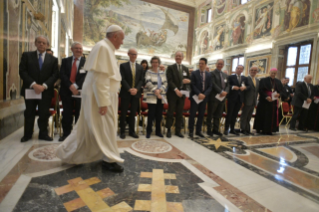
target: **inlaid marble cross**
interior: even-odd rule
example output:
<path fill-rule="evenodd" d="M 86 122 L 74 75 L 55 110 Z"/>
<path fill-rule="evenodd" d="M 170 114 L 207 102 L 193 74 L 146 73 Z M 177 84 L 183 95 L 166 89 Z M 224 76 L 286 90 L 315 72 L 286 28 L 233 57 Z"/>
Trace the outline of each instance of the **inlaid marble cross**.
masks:
<path fill-rule="evenodd" d="M 116 211 L 127 212 L 133 210 L 127 203 L 123 202 L 120 203 L 111 207 L 106 204 L 103 200 L 106 197 L 114 195 L 114 193 L 111 189 L 107 188 L 95 192 L 90 186 L 91 185 L 101 182 L 97 177 L 95 177 L 84 180 L 80 177 L 68 180 L 69 184 L 55 189 L 56 195 L 61 195 L 69 192 L 74 191 L 78 194 L 80 198 L 75 199 L 65 203 L 63 203 L 67 211 L 70 212 L 83 207 L 86 206 L 93 212 L 103 211 L 104 212 L 118 212 Z"/>
<path fill-rule="evenodd" d="M 182 203 L 176 202 L 166 202 L 166 193 L 179 193 L 179 189 L 178 186 L 165 185 L 165 179 L 176 179 L 176 174 L 165 174 L 162 169 L 153 169 L 153 172 L 141 172 L 140 177 L 145 178 L 152 178 L 152 184 L 140 184 L 137 191 L 144 192 L 151 192 L 151 200 L 136 200 L 135 203 L 134 210 L 143 211 L 149 211 L 153 212 L 157 211 L 166 212 L 184 212 L 183 208 Z"/>

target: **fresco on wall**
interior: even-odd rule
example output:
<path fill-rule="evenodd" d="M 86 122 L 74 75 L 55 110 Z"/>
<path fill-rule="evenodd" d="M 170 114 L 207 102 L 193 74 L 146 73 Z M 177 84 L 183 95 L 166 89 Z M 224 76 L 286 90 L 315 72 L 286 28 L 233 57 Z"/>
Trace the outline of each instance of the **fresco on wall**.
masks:
<path fill-rule="evenodd" d="M 253 38 L 256 39 L 263 37 L 268 36 L 271 34 L 270 32 L 272 28 L 273 16 L 273 10 L 274 2 L 267 4 L 260 7 L 256 9 L 255 14 L 255 23 L 253 31 Z"/>
<path fill-rule="evenodd" d="M 214 3 L 213 8 L 214 6 L 217 15 L 219 15 L 225 12 L 226 8 L 226 5 L 227 1 L 225 0 L 215 0 Z"/>
<path fill-rule="evenodd" d="M 126 51 L 130 48 L 133 47 L 137 49 L 139 53 L 148 54 L 171 58 L 174 52 L 178 50 L 182 51 L 186 54 L 188 34 L 189 17 L 188 13 L 149 3 L 138 0 L 122 0 L 98 1 L 95 3 L 89 0 L 85 0 L 84 29 L 84 45 L 91 47 L 97 42 L 105 37 L 106 28 L 110 25 L 115 24 L 120 25 L 123 29 L 125 33 L 125 38 L 124 43 L 121 47 L 121 50 Z"/>
<path fill-rule="evenodd" d="M 232 24 L 231 41 L 230 41 L 232 45 L 242 44 L 244 43 L 245 29 L 245 16 L 243 15 L 239 15 L 239 16 L 235 18 Z"/>
<path fill-rule="evenodd" d="M 219 50 L 225 47 L 225 30 L 226 26 L 227 25 L 223 24 L 221 25 L 220 25 L 216 27 L 215 26 L 214 35 L 212 41 L 212 47 L 214 51 Z"/>
<path fill-rule="evenodd" d="M 207 53 L 209 42 L 208 33 L 209 32 L 205 30 L 201 35 L 201 37 L 199 43 L 199 55 L 202 54 L 203 54 Z"/>
<path fill-rule="evenodd" d="M 309 23 L 309 19 L 310 9 L 311 5 L 310 0 L 288 0 L 284 3 L 286 3 L 286 7 L 287 9 L 285 14 L 284 23 L 285 31 L 290 32 L 294 29 L 294 28 L 310 24 Z"/>
<path fill-rule="evenodd" d="M 319 22 L 319 7 L 313 11 L 313 16 L 312 14 L 313 18 L 313 19 L 315 23 L 318 22 Z"/>

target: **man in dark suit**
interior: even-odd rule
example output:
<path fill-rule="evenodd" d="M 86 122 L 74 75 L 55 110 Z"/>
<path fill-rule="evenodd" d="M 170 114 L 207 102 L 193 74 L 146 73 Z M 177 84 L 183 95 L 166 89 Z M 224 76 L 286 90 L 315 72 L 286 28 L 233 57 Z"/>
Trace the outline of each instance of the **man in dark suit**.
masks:
<path fill-rule="evenodd" d="M 74 42 L 71 47 L 71 51 L 73 52 L 73 56 L 66 58 L 62 59 L 60 71 L 61 83 L 60 94 L 62 102 L 63 107 L 62 122 L 63 132 L 63 136 L 58 140 L 63 142 L 67 136 L 71 133 L 73 121 L 73 110 L 75 113 L 75 124 L 79 117 L 81 107 L 81 103 L 80 92 L 87 73 L 83 68 L 86 60 L 82 57 L 83 53 L 82 43 Z"/>
<path fill-rule="evenodd" d="M 258 71 L 258 67 L 254 66 L 250 68 L 249 72 L 249 76 L 247 78 L 248 87 L 243 91 L 243 101 L 244 105 L 242 109 L 241 117 L 240 118 L 240 122 L 241 132 L 246 135 L 249 135 L 251 127 L 250 126 L 250 122 L 254 109 L 257 104 L 257 100 L 259 88 L 259 81 L 256 77 L 256 75 Z"/>
<path fill-rule="evenodd" d="M 139 106 L 139 99 L 141 95 L 141 87 L 143 84 L 144 79 L 143 74 L 143 67 L 136 63 L 137 53 L 136 49 L 130 48 L 128 54 L 130 61 L 126 63 L 120 64 L 120 70 L 122 78 L 121 85 L 122 85 L 120 93 L 121 102 L 120 109 L 121 113 L 120 120 L 120 136 L 123 140 L 125 137 L 126 117 L 128 109 L 130 110 L 129 121 L 129 135 L 134 138 L 138 138 L 138 136 L 135 132 L 135 115 Z M 130 109 L 129 107 L 130 104 Z"/>
<path fill-rule="evenodd" d="M 294 110 L 292 118 L 290 124 L 290 130 L 292 130 L 296 131 L 295 125 L 299 115 L 299 123 L 298 130 L 305 130 L 304 125 L 305 127 L 305 121 L 307 117 L 308 113 L 308 109 L 304 108 L 303 107 L 304 102 L 307 102 L 309 104 L 311 103 L 314 96 L 313 93 L 313 86 L 311 83 L 312 79 L 312 75 L 306 75 L 304 78 L 304 82 L 297 82 L 296 85 L 295 89 L 295 94 L 292 100 L 292 105 L 294 106 Z"/>
<path fill-rule="evenodd" d="M 174 115 L 175 111 L 175 134 L 179 137 L 183 138 L 184 137 L 181 133 L 182 120 L 182 116 L 185 98 L 185 95 L 181 94 L 181 90 L 189 90 L 186 85 L 190 83 L 190 77 L 189 73 L 188 68 L 182 65 L 181 63 L 184 57 L 182 52 L 179 51 L 175 53 L 175 59 L 176 63 L 168 67 L 166 72 L 168 84 L 167 97 L 169 107 L 168 108 L 166 128 L 167 126 L 167 137 L 170 138 L 171 136 L 171 127 L 173 123 Z"/>
<path fill-rule="evenodd" d="M 23 81 L 23 85 L 21 91 L 21 95 L 25 97 L 26 109 L 24 113 L 25 119 L 24 135 L 21 139 L 21 142 L 25 142 L 32 138 L 34 123 L 36 111 L 38 105 L 38 115 L 39 113 L 38 125 L 40 130 L 39 135 L 40 140 L 52 141 L 53 139 L 48 136 L 48 129 L 47 131 L 49 115 L 49 109 L 54 92 L 54 84 L 58 78 L 58 59 L 49 54 L 46 54 L 45 50 L 49 44 L 48 39 L 44 36 L 37 36 L 35 40 L 36 51 L 23 53 L 19 67 L 19 72 L 20 76 Z M 41 99 L 27 99 L 25 95 L 26 89 L 33 89 L 36 94 L 40 94 L 42 95 Z"/>
<path fill-rule="evenodd" d="M 211 136 L 214 134 L 221 136 L 223 134 L 219 132 L 219 123 L 223 113 L 223 111 L 225 104 L 225 98 L 226 96 L 229 92 L 228 75 L 222 72 L 222 69 L 224 65 L 224 60 L 222 59 L 218 59 L 216 64 L 216 68 L 212 73 L 211 71 L 212 77 L 212 81 L 209 83 L 211 83 L 213 87 L 208 99 L 208 104 L 207 125 L 207 134 Z M 224 98 L 222 101 L 218 100 L 215 95 L 219 95 L 220 98 Z M 211 122 L 213 118 L 213 132 L 212 130 L 212 126 Z"/>
<path fill-rule="evenodd" d="M 292 88 L 288 85 L 290 80 L 288 77 L 284 77 L 281 81 L 283 85 L 284 91 L 286 94 L 287 98 L 285 100 L 281 100 L 287 102 L 288 102 L 290 106 L 293 96 L 293 92 Z"/>
<path fill-rule="evenodd" d="M 191 77 L 191 86 L 192 90 L 190 95 L 191 105 L 189 121 L 188 127 L 189 129 L 189 136 L 193 139 L 194 121 L 196 114 L 197 111 L 198 113 L 196 127 L 196 135 L 201 136 L 199 137 L 204 137 L 204 136 L 201 132 L 202 124 L 205 111 L 206 107 L 207 99 L 212 89 L 212 84 L 211 73 L 205 71 L 205 69 L 207 65 L 207 59 L 205 58 L 201 58 L 199 62 L 199 70 L 193 71 Z M 197 99 L 202 101 L 200 103 L 196 103 L 194 99 L 194 95 Z"/>
<path fill-rule="evenodd" d="M 244 66 L 240 65 L 239 64 L 236 68 L 235 75 L 231 75 L 228 77 L 228 81 L 230 88 L 229 94 L 228 94 L 227 98 L 228 102 L 227 107 L 227 111 L 224 134 L 228 136 L 228 131 L 230 126 L 230 133 L 237 135 L 239 135 L 239 132 L 236 132 L 234 128 L 238 113 L 242 105 L 243 101 L 243 92 L 244 90 L 249 88 L 246 77 L 241 75 L 244 69 Z"/>

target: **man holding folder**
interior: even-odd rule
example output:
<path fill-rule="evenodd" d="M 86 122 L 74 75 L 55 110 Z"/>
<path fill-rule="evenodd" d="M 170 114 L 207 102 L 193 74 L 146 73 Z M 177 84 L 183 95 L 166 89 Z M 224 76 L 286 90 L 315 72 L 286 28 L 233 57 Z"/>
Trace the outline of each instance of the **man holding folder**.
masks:
<path fill-rule="evenodd" d="M 46 48 L 48 47 L 49 43 L 48 39 L 44 36 L 40 35 L 35 38 L 35 45 L 38 49 L 36 51 L 28 52 L 23 52 L 19 68 L 19 72 L 20 76 L 23 81 L 23 85 L 21 91 L 21 96 L 25 97 L 26 108 L 24 113 L 25 119 L 24 135 L 21 139 L 21 142 L 25 142 L 32 138 L 34 122 L 36 113 L 36 109 L 38 105 L 38 115 L 39 113 L 38 125 L 40 130 L 39 135 L 40 140 L 52 141 L 53 139 L 48 136 L 48 129 L 49 109 L 54 92 L 54 84 L 58 78 L 58 60 L 53 56 L 49 54 L 46 54 Z M 39 96 L 35 97 L 36 95 L 30 98 L 24 94 L 33 92 Z"/>

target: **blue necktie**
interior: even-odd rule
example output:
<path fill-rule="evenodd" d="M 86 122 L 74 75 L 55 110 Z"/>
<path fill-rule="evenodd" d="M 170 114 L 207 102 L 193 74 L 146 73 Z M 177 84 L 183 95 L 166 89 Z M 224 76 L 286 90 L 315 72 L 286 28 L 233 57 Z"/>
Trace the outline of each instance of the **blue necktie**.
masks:
<path fill-rule="evenodd" d="M 39 54 L 39 59 L 38 59 L 40 70 L 42 69 L 43 62 L 42 57 L 42 53 Z"/>

